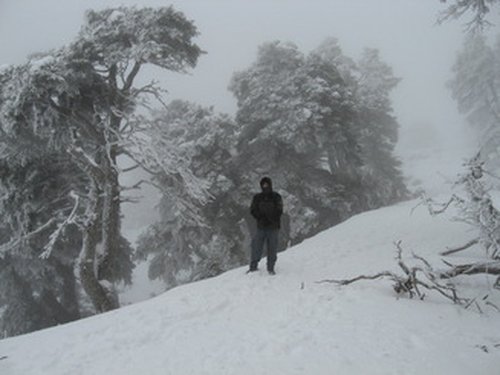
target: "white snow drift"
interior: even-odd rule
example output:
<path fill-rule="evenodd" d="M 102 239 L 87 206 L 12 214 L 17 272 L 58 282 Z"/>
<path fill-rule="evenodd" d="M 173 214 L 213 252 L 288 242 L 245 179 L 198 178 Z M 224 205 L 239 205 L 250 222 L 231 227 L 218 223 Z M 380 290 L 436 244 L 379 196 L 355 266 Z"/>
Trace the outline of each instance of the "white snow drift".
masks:
<path fill-rule="evenodd" d="M 438 296 L 429 295 L 425 301 L 396 298 L 389 281 L 362 282 L 344 287 L 316 282 L 328 278 L 341 278 L 387 270 L 396 270 L 394 241 L 401 240 L 409 258 L 412 250 L 437 265 L 440 259 L 436 254 L 447 246 L 461 245 L 472 237 L 465 226 L 442 217 L 430 217 L 423 206 L 410 213 L 417 202 L 413 201 L 359 215 L 279 255 L 276 277 L 263 272 L 247 275 L 244 268 L 234 270 L 212 279 L 176 288 L 154 299 L 74 323 L 15 338 L 0 340 L 0 371 L 1 375 L 120 375 L 257 374 L 406 374 L 467 374 L 500 375 L 500 314 L 492 308 L 485 308 L 483 315 L 472 308 L 466 310 Z M 471 296 L 498 293 L 489 286 L 493 280 L 480 276 L 460 279 L 460 283 Z M 482 255 L 479 249 L 470 249 L 448 259 L 456 263 L 470 261 L 473 257 Z"/>

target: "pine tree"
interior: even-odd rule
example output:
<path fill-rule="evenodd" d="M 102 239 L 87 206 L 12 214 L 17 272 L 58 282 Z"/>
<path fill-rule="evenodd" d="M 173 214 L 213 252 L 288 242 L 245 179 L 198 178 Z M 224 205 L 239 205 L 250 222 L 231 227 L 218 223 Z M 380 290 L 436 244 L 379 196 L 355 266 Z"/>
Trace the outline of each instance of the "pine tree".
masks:
<path fill-rule="evenodd" d="M 233 121 L 227 116 L 214 113 L 213 108 L 205 108 L 195 104 L 183 101 L 173 101 L 163 110 L 157 113 L 154 130 L 154 142 L 150 144 L 151 152 L 157 153 L 168 152 L 175 161 L 174 167 L 178 173 L 163 171 L 155 174 L 154 183 L 164 192 L 160 204 L 160 221 L 152 226 L 141 237 L 138 243 L 138 255 L 144 257 L 152 253 L 150 277 L 162 279 L 170 287 L 186 282 L 213 276 L 232 267 L 242 261 L 237 259 L 239 248 L 239 231 L 234 220 L 239 217 L 230 211 L 234 207 L 239 214 L 238 205 L 230 198 L 235 186 L 229 175 L 229 164 L 235 143 L 235 126 Z M 189 184 L 179 184 L 180 179 L 189 180 Z M 187 187 L 199 192 L 187 192 Z M 200 201 L 200 194 L 203 199 L 203 205 Z"/>
<path fill-rule="evenodd" d="M 120 234 L 120 205 L 123 199 L 119 178 L 121 170 L 117 159 L 126 155 L 135 160 L 144 161 L 137 148 L 148 122 L 135 115 L 136 109 L 145 103 L 148 97 L 160 97 L 161 91 L 155 84 L 137 86 L 135 81 L 142 68 L 147 64 L 182 73 L 195 65 L 202 50 L 191 41 L 197 34 L 196 26 L 173 8 L 118 8 L 87 12 L 84 25 L 74 42 L 58 50 L 36 55 L 25 64 L 8 68 L 1 72 L 0 106 L 1 150 L 2 162 L 21 161 L 20 166 L 13 166 L 29 173 L 36 173 L 41 164 L 48 161 L 47 156 L 53 154 L 65 161 L 65 165 L 76 170 L 80 184 L 71 189 L 53 187 L 58 200 L 71 203 L 47 212 L 50 216 L 45 223 L 37 222 L 38 227 L 26 229 L 30 222 L 25 220 L 20 231 L 19 244 L 25 249 L 24 244 L 28 239 L 45 244 L 41 257 L 50 258 L 61 244 L 66 231 L 73 226 L 79 229 L 82 247 L 79 253 L 78 273 L 82 286 L 98 313 L 118 307 L 118 302 L 112 286 L 114 282 L 129 277 L 132 265 L 130 258 L 130 246 Z M 14 254 L 18 244 L 17 239 L 10 236 L 8 243 L 2 245 L 2 256 Z M 39 163 L 29 164 L 38 158 Z M 69 182 L 73 176 L 67 176 Z"/>
<path fill-rule="evenodd" d="M 356 212 L 400 199 L 405 191 L 398 165 L 392 153 L 394 138 L 397 134 L 397 125 L 391 116 L 387 91 L 380 99 L 388 107 L 369 113 L 367 106 L 369 88 L 358 77 L 358 69 L 353 61 L 343 55 L 337 41 L 332 38 L 327 40 L 307 56 L 300 53 L 294 45 L 276 42 L 267 44 L 261 47 L 256 61 L 248 70 L 235 74 L 230 86 L 238 101 L 237 122 L 242 126 L 239 149 L 244 168 L 250 176 L 245 185 L 250 186 L 262 173 L 274 175 L 284 194 L 292 203 L 289 235 L 284 236 L 293 243 L 335 224 Z M 371 139 L 374 148 L 385 136 L 379 132 L 391 132 L 391 142 L 382 148 L 378 169 L 387 168 L 390 181 L 373 186 L 371 181 L 364 181 L 363 159 L 368 155 L 367 124 L 359 122 L 362 113 L 371 123 L 382 122 L 379 129 L 373 128 Z M 382 85 L 391 85 L 391 76 L 381 76 L 376 89 L 390 91 Z M 383 111 L 387 118 L 377 120 L 374 114 L 380 115 Z M 382 189 L 390 190 L 382 194 Z"/>
<path fill-rule="evenodd" d="M 0 209 L 3 214 L 0 220 L 0 278 L 2 286 L 0 293 L 0 309 L 4 311 L 0 319 L 0 331 L 7 335 L 19 334 L 76 319 L 85 313 L 80 302 L 78 286 L 73 272 L 81 243 L 81 236 L 74 226 L 68 226 L 57 242 L 49 259 L 41 259 L 45 246 L 50 240 L 49 235 L 57 229 L 56 217 L 63 214 L 69 208 L 73 207 L 74 203 L 69 196 L 69 191 L 79 184 L 78 174 L 71 170 L 63 160 L 52 155 L 42 160 L 36 159 L 21 165 L 12 160 L 8 163 L 2 162 L 0 168 Z"/>
<path fill-rule="evenodd" d="M 500 160 L 500 36 L 494 48 L 486 43 L 485 37 L 480 34 L 467 35 L 462 51 L 458 55 L 453 69 L 454 77 L 449 83 L 453 97 L 456 101 L 460 111 L 467 115 L 467 120 L 477 131 L 481 145 L 481 154 L 485 159 L 489 168 L 494 167 Z"/>
<path fill-rule="evenodd" d="M 160 220 L 141 237 L 138 250 L 144 255 L 153 254 L 149 277 L 164 279 L 168 287 L 217 274 L 228 268 L 246 263 L 254 222 L 249 212 L 249 199 L 259 190 L 258 183 L 263 174 L 272 176 L 276 189 L 284 196 L 286 209 L 282 224 L 280 249 L 301 241 L 363 210 L 380 206 L 401 198 L 405 191 L 397 161 L 392 154 L 397 135 L 397 124 L 391 113 L 389 93 L 398 80 L 393 77 L 389 67 L 376 58 L 365 63 L 362 80 L 355 61 L 343 55 L 337 40 L 331 37 L 308 55 L 304 55 L 293 43 L 271 42 L 260 46 L 256 60 L 248 69 L 234 74 L 229 87 L 238 101 L 236 125 L 225 116 L 217 116 L 209 109 L 179 101 L 171 103 L 166 110 L 158 115 L 154 149 L 161 153 L 163 149 L 176 153 L 182 171 L 188 171 L 205 183 L 193 183 L 207 189 L 209 198 L 204 206 L 193 200 L 184 209 L 188 191 L 170 173 L 155 181 L 165 192 L 161 202 Z M 369 172 L 382 174 L 379 180 L 367 178 Z M 184 216 L 184 212 L 195 212 L 196 221 Z M 368 161 L 372 156 L 378 159 Z"/>
<path fill-rule="evenodd" d="M 476 31 L 479 29 L 483 29 L 487 26 L 493 25 L 487 20 L 487 16 L 493 8 L 499 4 L 499 0 L 449 0 L 454 3 L 450 5 L 440 14 L 439 21 L 441 23 L 451 19 L 457 19 L 462 17 L 466 14 L 472 12 L 473 16 L 471 20 L 465 25 L 469 30 Z M 445 4 L 449 1 L 447 0 L 439 0 Z"/>
<path fill-rule="evenodd" d="M 398 132 L 399 124 L 394 116 L 389 94 L 396 86 L 400 80 L 394 76 L 391 68 L 379 59 L 379 51 L 374 49 L 365 49 L 357 68 L 359 76 L 357 94 L 359 106 L 360 141 L 363 161 L 362 173 L 365 185 L 374 187 L 368 193 L 368 205 L 373 206 L 392 203 L 403 198 L 408 194 L 404 185 L 401 170 L 401 164 L 394 155 L 394 151 L 398 138 Z"/>

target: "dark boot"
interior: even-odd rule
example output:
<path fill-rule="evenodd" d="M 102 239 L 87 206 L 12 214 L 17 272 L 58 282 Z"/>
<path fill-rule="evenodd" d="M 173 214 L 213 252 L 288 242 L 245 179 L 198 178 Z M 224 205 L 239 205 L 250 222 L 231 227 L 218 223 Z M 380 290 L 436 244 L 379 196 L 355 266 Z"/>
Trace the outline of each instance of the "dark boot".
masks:
<path fill-rule="evenodd" d="M 250 263 L 250 266 L 248 272 L 253 272 L 258 270 L 258 266 L 257 268 L 258 262 L 257 262 L 254 261 Z"/>
<path fill-rule="evenodd" d="M 267 270 L 270 275 L 274 275 L 276 274 L 274 270 L 274 265 L 272 265 L 268 264 L 267 266 Z"/>

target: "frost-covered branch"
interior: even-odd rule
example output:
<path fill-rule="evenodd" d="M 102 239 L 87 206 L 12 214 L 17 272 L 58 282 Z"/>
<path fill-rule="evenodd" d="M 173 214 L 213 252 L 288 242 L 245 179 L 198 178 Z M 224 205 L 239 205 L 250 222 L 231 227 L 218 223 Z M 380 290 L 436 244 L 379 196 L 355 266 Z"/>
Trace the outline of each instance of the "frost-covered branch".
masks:
<path fill-rule="evenodd" d="M 121 172 L 124 173 L 130 172 L 137 169 L 141 167 L 139 164 L 137 164 L 133 165 L 133 166 L 121 169 Z"/>
<path fill-rule="evenodd" d="M 4 244 L 0 245 L 0 257 L 4 256 L 7 253 L 11 251 L 23 243 L 30 240 L 36 236 L 43 232 L 52 226 L 56 222 L 56 218 L 51 218 L 45 223 L 36 229 L 28 233 L 22 235 Z"/>
<path fill-rule="evenodd" d="M 479 239 L 477 238 L 475 238 L 464 245 L 456 248 L 449 249 L 440 253 L 440 255 L 445 256 L 453 254 L 467 249 L 479 243 Z"/>
<path fill-rule="evenodd" d="M 486 18 L 492 7 L 498 4 L 499 0 L 453 0 L 454 4 L 449 5 L 447 9 L 441 12 L 438 19 L 439 24 L 452 19 L 458 19 L 468 13 L 472 13 L 473 15 L 471 20 L 466 23 L 466 29 L 470 31 L 476 31 L 492 25 Z M 442 2 L 446 4 L 447 0 L 440 0 Z"/>
<path fill-rule="evenodd" d="M 455 220 L 466 223 L 474 228 L 477 232 L 477 236 L 471 240 L 465 245 L 458 248 L 442 252 L 441 255 L 448 255 L 465 249 L 477 243 L 485 250 L 489 257 L 494 259 L 498 258 L 500 250 L 500 212 L 495 206 L 489 193 L 489 189 L 483 179 L 487 172 L 484 168 L 484 164 L 479 153 L 465 163 L 466 171 L 458 176 L 455 186 L 463 188 L 465 195 L 465 199 L 455 194 L 451 197 L 447 203 L 441 204 L 437 203 L 431 199 L 423 196 L 422 202 L 427 205 L 430 214 L 433 215 L 443 214 L 453 203 L 459 210 L 459 214 L 455 216 Z"/>
<path fill-rule="evenodd" d="M 80 199 L 78 195 L 71 191 L 70 195 L 75 201 L 74 207 L 66 219 L 62 223 L 58 224 L 56 229 L 49 237 L 49 242 L 45 245 L 43 253 L 39 257 L 43 259 L 48 259 L 51 255 L 53 251 L 55 245 L 58 239 L 68 225 L 77 223 L 76 220 L 77 213 L 80 203 Z"/>
<path fill-rule="evenodd" d="M 500 261 L 489 261 L 489 262 L 466 264 L 464 265 L 454 265 L 451 269 L 444 271 L 438 273 L 439 277 L 447 279 L 455 277 L 461 275 L 475 275 L 479 274 L 494 275 L 500 275 Z"/>
<path fill-rule="evenodd" d="M 148 102 L 147 96 L 152 96 L 160 106 L 164 109 L 168 107 L 168 106 L 164 100 L 164 94 L 168 94 L 168 90 L 163 88 L 159 86 L 158 81 L 154 80 L 148 84 L 141 87 L 131 89 L 129 94 L 130 98 L 134 98 L 136 100 L 136 104 L 141 106 L 151 111 L 155 109 Z"/>
<path fill-rule="evenodd" d="M 125 197 L 123 195 L 120 199 L 120 203 L 134 203 L 132 204 L 140 203 L 144 196 L 131 196 Z"/>
<path fill-rule="evenodd" d="M 480 307 L 474 299 L 463 297 L 458 294 L 457 287 L 448 281 L 450 279 L 459 275 L 471 275 L 481 273 L 485 273 L 495 275 L 500 274 L 500 262 L 496 262 L 494 267 L 492 263 L 487 263 L 480 265 L 470 265 L 456 266 L 446 271 L 435 270 L 427 260 L 420 256 L 413 254 L 413 258 L 418 260 L 423 263 L 423 266 L 410 266 L 405 263 L 402 258 L 402 251 L 401 242 L 396 242 L 397 252 L 396 260 L 403 273 L 399 274 L 391 271 L 384 271 L 371 275 L 359 275 L 353 278 L 336 280 L 337 279 L 330 279 L 319 281 L 319 283 L 332 283 L 340 285 L 347 285 L 364 280 L 376 280 L 382 278 L 387 278 L 393 282 L 393 288 L 397 295 L 406 294 L 411 298 L 416 296 L 423 301 L 426 296 L 422 289 L 433 291 L 450 300 L 467 308 L 475 302 L 477 308 L 481 311 Z M 441 283 L 440 280 L 448 280 L 446 284 Z"/>
<path fill-rule="evenodd" d="M 72 157 L 75 162 L 82 170 L 93 178 L 97 181 L 101 181 L 105 178 L 102 170 L 98 163 L 94 160 L 92 156 L 85 152 L 82 148 L 78 147 L 70 146 L 66 150 Z"/>
<path fill-rule="evenodd" d="M 131 186 L 123 186 L 121 187 L 121 191 L 138 190 L 140 190 L 141 186 L 145 184 L 148 184 L 157 188 L 159 188 L 159 185 L 155 184 L 151 181 L 142 179 Z"/>
<path fill-rule="evenodd" d="M 130 149 L 135 149 L 135 152 L 127 151 L 126 154 L 154 179 L 168 181 L 168 183 L 156 183 L 152 181 L 147 182 L 158 189 L 172 200 L 175 204 L 180 215 L 188 222 L 194 221 L 197 225 L 204 226 L 207 224 L 199 220 L 200 215 L 198 214 L 200 207 L 204 206 L 211 198 L 208 188 L 208 182 L 196 176 L 190 169 L 187 159 L 177 152 L 173 146 L 165 144 L 159 145 L 158 142 L 151 140 L 135 139 L 134 144 Z M 141 181 L 140 185 L 146 181 Z"/>
<path fill-rule="evenodd" d="M 133 84 L 133 82 L 139 71 L 141 67 L 141 63 L 137 61 L 136 61 L 131 71 L 128 75 L 121 92 L 127 94 L 128 92 L 131 88 Z"/>
<path fill-rule="evenodd" d="M 458 196 L 454 194 L 452 196 L 447 202 L 443 203 L 439 203 L 435 201 L 424 193 L 422 193 L 420 203 L 416 207 L 412 209 L 412 212 L 419 206 L 423 204 L 427 207 L 428 211 L 431 216 L 435 216 L 444 213 L 453 203 L 460 202 L 464 201 Z"/>
<path fill-rule="evenodd" d="M 141 165 L 146 166 L 148 171 L 153 171 L 156 175 L 161 174 L 165 176 L 171 176 L 173 180 L 183 185 L 189 195 L 204 204 L 211 198 L 208 192 L 207 182 L 195 175 L 189 166 L 190 158 L 189 149 L 194 145 L 185 145 L 180 147 L 161 136 L 160 132 L 153 132 L 145 139 L 135 138 L 134 146 L 139 150 L 136 154 L 136 160 L 141 160 Z"/>
<path fill-rule="evenodd" d="M 387 277 L 395 281 L 395 277 L 394 273 L 388 271 L 384 271 L 373 275 L 360 275 L 351 279 L 343 279 L 339 280 L 333 279 L 327 279 L 319 281 L 317 282 L 320 283 L 332 283 L 344 286 L 358 281 L 365 280 L 376 280 L 382 278 Z"/>

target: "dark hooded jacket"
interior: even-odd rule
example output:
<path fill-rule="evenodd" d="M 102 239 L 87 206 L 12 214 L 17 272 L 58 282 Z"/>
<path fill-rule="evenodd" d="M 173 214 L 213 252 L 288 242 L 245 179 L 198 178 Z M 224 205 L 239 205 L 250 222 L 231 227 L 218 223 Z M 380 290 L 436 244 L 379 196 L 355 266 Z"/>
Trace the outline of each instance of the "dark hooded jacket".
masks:
<path fill-rule="evenodd" d="M 272 182 L 270 178 L 264 177 L 260 182 L 262 192 L 255 195 L 253 198 L 251 205 L 251 214 L 257 221 L 257 227 L 260 229 L 280 229 L 281 216 L 283 212 L 283 205 L 281 195 L 272 190 Z M 263 186 L 266 182 L 269 187 L 265 190 Z"/>

